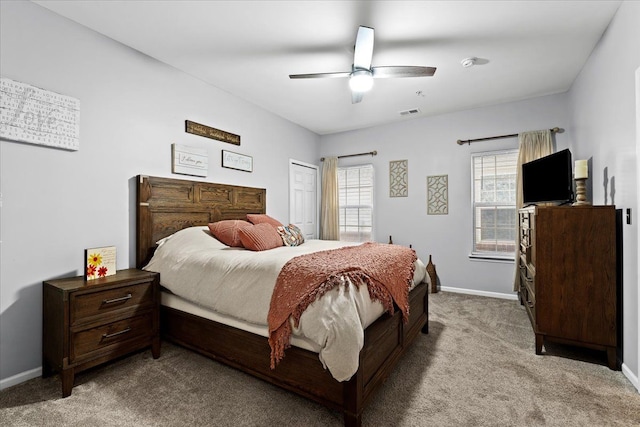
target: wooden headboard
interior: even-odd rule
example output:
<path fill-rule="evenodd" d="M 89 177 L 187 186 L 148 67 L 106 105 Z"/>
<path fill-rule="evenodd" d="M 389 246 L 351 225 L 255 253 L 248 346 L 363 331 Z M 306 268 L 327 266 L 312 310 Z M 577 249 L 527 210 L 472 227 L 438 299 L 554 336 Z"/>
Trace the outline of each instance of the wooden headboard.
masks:
<path fill-rule="evenodd" d="M 228 219 L 246 219 L 247 213 L 266 213 L 266 190 L 261 188 L 246 187 L 206 182 L 138 175 L 137 196 L 136 264 L 139 268 L 146 264 L 155 250 L 157 241 L 187 227 L 206 225 L 212 222 Z"/>

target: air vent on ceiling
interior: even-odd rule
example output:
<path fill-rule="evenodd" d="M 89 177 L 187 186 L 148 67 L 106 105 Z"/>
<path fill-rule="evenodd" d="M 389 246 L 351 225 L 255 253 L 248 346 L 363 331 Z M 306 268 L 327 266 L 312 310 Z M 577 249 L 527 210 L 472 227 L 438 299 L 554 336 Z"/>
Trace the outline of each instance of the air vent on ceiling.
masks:
<path fill-rule="evenodd" d="M 405 110 L 400 112 L 399 114 L 402 116 L 404 116 L 417 114 L 421 111 L 418 109 L 408 109 L 410 110 Z"/>

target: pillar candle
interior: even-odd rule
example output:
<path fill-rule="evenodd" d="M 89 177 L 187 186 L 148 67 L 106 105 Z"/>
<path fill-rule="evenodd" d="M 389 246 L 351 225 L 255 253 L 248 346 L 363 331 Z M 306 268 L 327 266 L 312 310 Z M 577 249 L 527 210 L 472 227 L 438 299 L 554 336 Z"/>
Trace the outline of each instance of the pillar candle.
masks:
<path fill-rule="evenodd" d="M 588 167 L 587 160 L 576 160 L 575 163 L 574 178 L 577 179 L 584 179 L 588 178 Z"/>

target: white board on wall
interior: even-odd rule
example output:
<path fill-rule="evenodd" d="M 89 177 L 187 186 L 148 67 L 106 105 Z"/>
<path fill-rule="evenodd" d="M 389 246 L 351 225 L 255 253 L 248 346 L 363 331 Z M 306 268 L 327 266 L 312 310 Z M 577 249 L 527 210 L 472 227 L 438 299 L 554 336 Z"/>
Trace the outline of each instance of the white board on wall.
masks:
<path fill-rule="evenodd" d="M 208 157 L 207 150 L 173 143 L 172 146 L 172 172 L 178 174 L 182 174 L 195 176 L 206 177 L 208 173 Z"/>
<path fill-rule="evenodd" d="M 0 78 L 0 137 L 7 140 L 34 144 L 76 151 L 79 149 L 79 128 L 80 100 L 71 97 L 35 87 L 31 85 L 6 78 Z"/>

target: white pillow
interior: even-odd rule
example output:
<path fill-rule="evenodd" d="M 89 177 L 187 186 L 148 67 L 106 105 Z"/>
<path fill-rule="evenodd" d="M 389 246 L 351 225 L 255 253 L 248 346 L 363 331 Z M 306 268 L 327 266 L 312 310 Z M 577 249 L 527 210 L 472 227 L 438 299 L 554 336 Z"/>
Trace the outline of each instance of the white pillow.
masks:
<path fill-rule="evenodd" d="M 156 242 L 159 248 L 164 244 L 171 239 L 177 238 L 180 242 L 178 243 L 187 245 L 196 241 L 202 240 L 204 235 L 213 242 L 207 242 L 210 247 L 216 247 L 224 248 L 228 247 L 213 236 L 207 226 L 194 226 L 196 227 L 191 227 L 180 230 L 168 236 L 161 239 Z"/>

